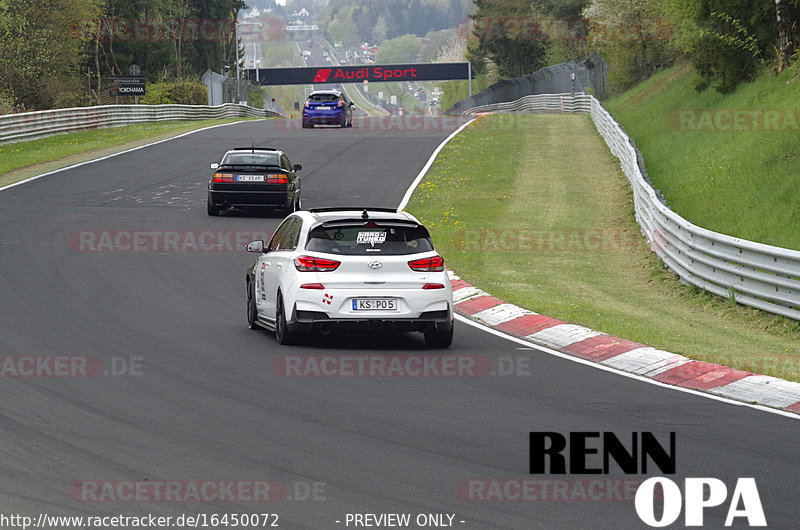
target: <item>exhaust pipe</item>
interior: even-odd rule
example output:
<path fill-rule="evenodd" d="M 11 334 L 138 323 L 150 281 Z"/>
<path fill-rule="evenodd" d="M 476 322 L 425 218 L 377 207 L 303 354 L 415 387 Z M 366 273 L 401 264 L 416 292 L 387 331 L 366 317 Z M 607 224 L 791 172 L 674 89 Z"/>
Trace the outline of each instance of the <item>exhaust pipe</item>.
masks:
<path fill-rule="evenodd" d="M 319 331 L 322 335 L 326 336 L 331 334 L 333 332 L 333 328 L 332 324 L 324 323 L 319 326 Z"/>

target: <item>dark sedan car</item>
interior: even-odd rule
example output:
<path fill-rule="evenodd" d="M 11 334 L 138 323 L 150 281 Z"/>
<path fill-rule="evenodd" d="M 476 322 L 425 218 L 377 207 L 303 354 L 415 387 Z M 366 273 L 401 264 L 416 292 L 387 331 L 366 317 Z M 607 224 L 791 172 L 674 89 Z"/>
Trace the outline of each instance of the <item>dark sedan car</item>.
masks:
<path fill-rule="evenodd" d="M 300 164 L 291 164 L 285 153 L 277 149 L 260 147 L 243 147 L 230 150 L 226 152 L 219 164 L 211 164 L 210 168 L 215 170 L 208 184 L 207 212 L 211 216 L 218 216 L 221 211 L 229 208 L 244 209 L 276 209 L 285 214 L 301 209 L 301 193 L 300 180 L 295 173 L 303 168 Z"/>

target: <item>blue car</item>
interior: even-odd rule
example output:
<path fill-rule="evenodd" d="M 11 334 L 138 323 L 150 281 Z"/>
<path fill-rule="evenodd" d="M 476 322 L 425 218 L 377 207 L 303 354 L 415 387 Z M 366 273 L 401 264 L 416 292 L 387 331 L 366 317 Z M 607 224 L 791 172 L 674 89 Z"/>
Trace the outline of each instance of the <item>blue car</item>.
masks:
<path fill-rule="evenodd" d="M 302 128 L 312 128 L 316 125 L 338 125 L 342 127 L 352 127 L 352 112 L 353 102 L 349 101 L 345 93 L 337 90 L 325 90 L 321 91 L 314 91 L 308 97 L 304 105 L 302 120 Z"/>

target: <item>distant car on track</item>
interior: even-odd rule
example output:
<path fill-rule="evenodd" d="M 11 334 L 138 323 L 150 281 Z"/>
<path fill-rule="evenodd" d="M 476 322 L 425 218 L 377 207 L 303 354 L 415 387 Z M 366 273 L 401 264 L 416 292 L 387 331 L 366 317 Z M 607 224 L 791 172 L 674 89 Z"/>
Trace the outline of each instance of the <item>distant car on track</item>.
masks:
<path fill-rule="evenodd" d="M 211 216 L 217 216 L 224 210 L 229 208 L 252 209 L 278 209 L 284 214 L 301 209 L 301 184 L 296 172 L 302 169 L 301 165 L 291 163 L 285 153 L 277 149 L 264 147 L 237 147 L 226 152 L 219 163 L 214 163 L 209 166 L 215 171 L 208 183 L 207 204 L 207 213 Z"/>
<path fill-rule="evenodd" d="M 304 105 L 302 116 L 302 128 L 312 128 L 317 124 L 340 125 L 342 128 L 347 127 L 352 127 L 352 112 L 353 102 L 349 101 L 346 95 L 343 91 L 335 90 L 322 90 L 312 92 L 308 97 Z"/>
<path fill-rule="evenodd" d="M 246 274 L 247 318 L 251 330 L 263 327 L 275 331 L 279 344 L 291 344 L 303 333 L 316 332 L 324 334 L 363 330 L 421 332 L 430 347 L 449 347 L 453 337 L 453 298 L 449 278 L 442 259 L 435 250 L 427 230 L 416 218 L 405 212 L 381 208 L 323 208 L 295 212 L 284 219 L 268 243 L 253 240 L 246 249 L 260 255 Z"/>

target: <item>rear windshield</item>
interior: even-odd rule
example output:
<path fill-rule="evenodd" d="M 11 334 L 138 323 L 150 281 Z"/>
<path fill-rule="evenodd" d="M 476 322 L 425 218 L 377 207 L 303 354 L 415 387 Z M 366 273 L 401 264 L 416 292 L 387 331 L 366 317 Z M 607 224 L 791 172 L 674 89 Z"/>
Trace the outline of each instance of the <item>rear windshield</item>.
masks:
<path fill-rule="evenodd" d="M 425 252 L 433 250 L 433 246 L 427 231 L 421 227 L 388 226 L 378 227 L 326 227 L 320 226 L 311 230 L 306 250 L 345 255 L 404 255 Z"/>
<path fill-rule="evenodd" d="M 323 93 L 321 94 L 313 94 L 309 96 L 308 100 L 311 102 L 320 103 L 324 103 L 337 102 L 340 98 L 334 94 L 329 94 Z"/>
<path fill-rule="evenodd" d="M 243 152 L 241 153 L 230 153 L 225 156 L 222 162 L 223 165 L 259 165 L 280 166 L 277 154 L 269 153 L 253 153 Z"/>

